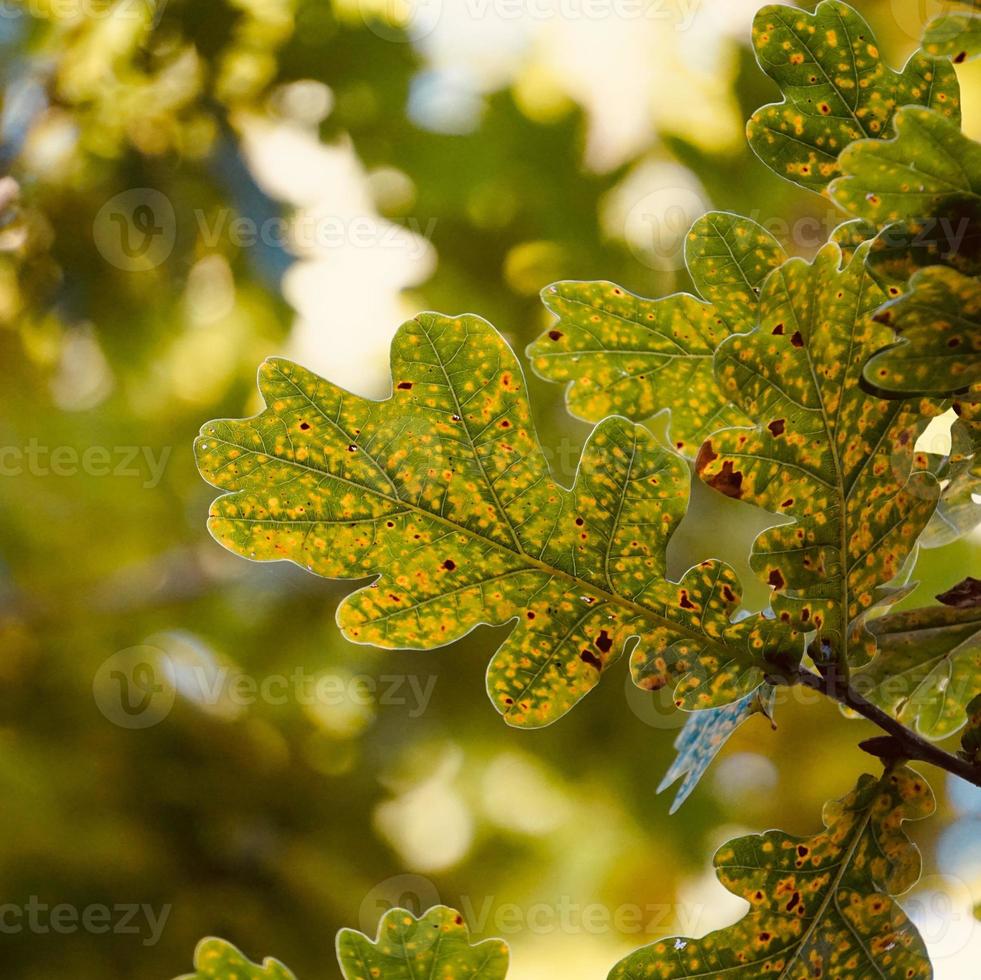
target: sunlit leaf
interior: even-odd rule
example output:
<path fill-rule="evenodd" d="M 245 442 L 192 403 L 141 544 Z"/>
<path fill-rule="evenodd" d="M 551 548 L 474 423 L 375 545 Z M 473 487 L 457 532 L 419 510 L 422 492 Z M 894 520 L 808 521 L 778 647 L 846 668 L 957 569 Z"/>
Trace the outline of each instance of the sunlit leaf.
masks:
<path fill-rule="evenodd" d="M 949 57 L 956 65 L 981 55 L 981 15 L 968 13 L 939 16 L 927 25 L 920 44 L 926 52 L 934 56 Z"/>
<path fill-rule="evenodd" d="M 267 957 L 261 965 L 250 962 L 240 951 L 230 944 L 220 939 L 209 938 L 201 941 L 196 949 L 194 959 L 195 973 L 182 976 L 179 980 L 295 980 L 294 974 L 278 961 Z"/>
<path fill-rule="evenodd" d="M 766 275 L 786 258 L 782 248 L 769 233 L 753 221 L 726 213 L 709 213 L 697 221 L 688 235 L 686 251 L 688 265 L 701 299 L 683 293 L 656 300 L 641 298 L 609 282 L 562 282 L 543 290 L 542 300 L 558 321 L 527 349 L 533 368 L 543 379 L 568 383 L 567 403 L 574 415 L 594 422 L 616 413 L 640 422 L 666 410 L 670 411 L 670 438 L 678 450 L 692 454 L 712 430 L 746 421 L 721 398 L 712 369 L 712 357 L 719 343 L 733 332 L 750 329 L 754 322 L 759 288 Z"/>
<path fill-rule="evenodd" d="M 860 15 L 847 4 L 826 0 L 811 14 L 789 6 L 773 5 L 762 8 L 754 20 L 753 39 L 760 67 L 781 86 L 786 101 L 759 109 L 748 123 L 748 136 L 753 149 L 775 173 L 811 189 L 821 190 L 839 174 L 839 155 L 853 141 L 888 136 L 893 116 L 898 107 L 911 104 L 932 106 L 956 124 L 960 121 L 959 87 L 953 66 L 945 59 L 936 59 L 917 51 L 899 74 L 883 62 L 874 33 Z"/>
<path fill-rule="evenodd" d="M 388 911 L 379 924 L 377 937 L 373 940 L 357 931 L 346 929 L 338 933 L 337 950 L 344 980 L 418 980 L 423 977 L 438 980 L 503 980 L 508 970 L 509 954 L 508 944 L 494 938 L 471 946 L 468 928 L 459 912 L 439 905 L 418 918 L 404 909 L 395 908 Z"/>
<path fill-rule="evenodd" d="M 877 654 L 870 664 L 853 675 L 853 685 L 869 700 L 927 738 L 940 739 L 951 735 L 964 725 L 966 705 L 981 691 L 981 607 L 959 609 L 946 606 L 934 606 L 891 614 L 873 621 L 868 627 L 878 642 Z"/>
<path fill-rule="evenodd" d="M 927 783 L 911 769 L 901 768 L 878 780 L 866 774 L 846 798 L 826 805 L 823 816 L 826 830 L 810 838 L 793 837 L 780 831 L 739 838 L 723 846 L 714 857 L 717 874 L 724 887 L 749 903 L 749 911 L 738 923 L 698 939 L 663 939 L 625 958 L 610 974 L 610 980 L 682 980 L 686 978 L 724 977 L 741 980 L 773 975 L 788 980 L 811 980 L 815 977 L 856 980 L 872 977 L 930 978 L 932 973 L 923 939 L 892 897 L 910 889 L 920 874 L 920 855 L 901 828 L 904 820 L 924 818 L 934 811 L 934 798 Z"/>
<path fill-rule="evenodd" d="M 691 714 L 674 743 L 678 755 L 656 791 L 661 792 L 683 777 L 669 812 L 674 814 L 687 799 L 716 756 L 734 732 L 754 715 L 760 713 L 771 719 L 776 689 L 765 683 L 758 690 L 734 703 L 720 708 L 698 711 Z"/>
<path fill-rule="evenodd" d="M 719 562 L 703 562 L 676 584 L 665 580 L 665 548 L 687 506 L 690 473 L 683 459 L 658 446 L 649 432 L 623 419 L 608 419 L 588 439 L 572 491 L 553 480 L 533 428 L 523 374 L 510 348 L 492 327 L 478 317 L 423 314 L 400 327 L 392 346 L 393 396 L 380 402 L 357 397 L 287 361 L 271 359 L 260 369 L 260 389 L 267 408 L 252 420 L 209 422 L 196 443 L 199 468 L 209 482 L 228 493 L 213 503 L 209 525 L 214 537 L 232 551 L 256 560 L 290 560 L 321 576 L 350 579 L 375 577 L 373 584 L 349 596 L 338 609 L 337 620 L 347 639 L 390 649 L 434 649 L 461 638 L 480 624 L 515 626 L 488 668 L 487 689 L 498 710 L 516 727 L 536 727 L 555 721 L 596 685 L 602 673 L 637 636 L 648 688 L 676 679 L 686 708 L 728 703 L 757 687 L 763 677 L 757 620 L 729 623 L 741 599 L 733 571 Z"/>
<path fill-rule="evenodd" d="M 795 258 L 769 277 L 762 291 L 760 325 L 752 334 L 729 337 L 715 356 L 720 385 L 757 425 L 718 432 L 700 450 L 696 467 L 703 481 L 724 494 L 753 503 L 792 521 L 765 531 L 754 544 L 751 565 L 773 589 L 773 609 L 782 620 L 816 631 L 820 657 L 857 664 L 867 660 L 874 648 L 861 623 L 872 609 L 893 597 L 887 586 L 900 575 L 936 505 L 939 488 L 931 473 L 912 473 L 914 442 L 929 406 L 918 401 L 883 400 L 869 395 L 859 386 L 863 363 L 890 338 L 889 330 L 872 319 L 884 296 L 865 268 L 866 245 L 842 268 L 838 246 L 827 245 L 812 264 Z"/>
<path fill-rule="evenodd" d="M 879 390 L 904 396 L 923 394 L 948 395 L 964 390 L 981 379 L 981 282 L 945 266 L 934 266 L 919 270 L 909 282 L 909 291 L 885 305 L 875 319 L 892 327 L 898 339 L 872 358 L 865 367 L 864 377 Z"/>
<path fill-rule="evenodd" d="M 956 195 L 964 201 L 977 201 L 981 196 L 981 146 L 962 133 L 955 119 L 944 113 L 916 106 L 907 106 L 895 113 L 895 136 L 890 129 L 886 134 L 891 138 L 862 140 L 851 145 L 842 153 L 840 161 L 842 176 L 831 185 L 829 192 L 836 202 L 853 214 L 881 226 L 903 219 L 924 220 L 938 213 L 947 200 Z"/>

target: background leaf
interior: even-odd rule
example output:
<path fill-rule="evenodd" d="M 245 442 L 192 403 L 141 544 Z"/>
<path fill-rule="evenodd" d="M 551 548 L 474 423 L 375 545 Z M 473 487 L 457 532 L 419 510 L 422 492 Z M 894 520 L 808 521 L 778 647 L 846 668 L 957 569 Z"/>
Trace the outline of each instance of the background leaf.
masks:
<path fill-rule="evenodd" d="M 933 976 L 924 943 L 914 926 L 890 896 L 900 894 L 915 884 L 920 872 L 920 855 L 901 828 L 903 820 L 924 818 L 934 811 L 934 799 L 926 782 L 913 770 L 904 767 L 879 779 L 864 775 L 850 795 L 825 807 L 825 831 L 810 838 L 793 837 L 780 831 L 739 838 L 721 847 L 714 858 L 718 877 L 727 890 L 749 902 L 750 909 L 740 922 L 699 939 L 665 939 L 628 956 L 610 974 L 610 980 L 632 980 L 638 976 L 674 980 L 723 974 L 736 980 L 761 977 L 766 974 L 799 980 L 820 976 L 857 980 L 869 976 L 925 978 Z"/>
<path fill-rule="evenodd" d="M 965 707 L 981 690 L 981 607 L 959 609 L 948 606 L 934 606 L 891 614 L 872 621 L 868 627 L 878 643 L 877 655 L 868 666 L 853 675 L 853 684 L 866 698 L 927 738 L 942 739 L 958 731 L 966 722 Z"/>
<path fill-rule="evenodd" d="M 812 15 L 790 6 L 772 5 L 761 8 L 754 21 L 753 40 L 760 67 L 780 85 L 786 99 L 782 103 L 765 106 L 754 114 L 746 128 L 750 144 L 759 157 L 777 174 L 818 192 L 839 174 L 839 155 L 849 144 L 867 137 L 878 139 L 889 133 L 892 116 L 901 105 L 920 104 L 936 108 L 955 124 L 960 122 L 959 86 L 952 64 L 917 51 L 899 74 L 882 61 L 877 40 L 868 24 L 849 4 L 824 0 Z"/>
<path fill-rule="evenodd" d="M 503 980 L 508 970 L 509 952 L 507 944 L 494 938 L 471 946 L 467 927 L 459 912 L 439 905 L 418 918 L 404 909 L 393 908 L 383 916 L 375 940 L 353 930 L 345 929 L 338 934 L 337 949 L 344 980 L 414 980 L 423 976 L 443 980 Z"/>
<path fill-rule="evenodd" d="M 967 726 L 962 736 L 961 745 L 961 755 L 970 762 L 977 764 L 981 761 L 981 695 L 977 695 L 967 706 Z"/>
<path fill-rule="evenodd" d="M 956 64 L 975 58 L 981 51 L 981 17 L 975 14 L 963 13 L 937 17 L 928 24 L 924 32 L 921 45 L 930 55 L 941 57 L 948 57 Z"/>

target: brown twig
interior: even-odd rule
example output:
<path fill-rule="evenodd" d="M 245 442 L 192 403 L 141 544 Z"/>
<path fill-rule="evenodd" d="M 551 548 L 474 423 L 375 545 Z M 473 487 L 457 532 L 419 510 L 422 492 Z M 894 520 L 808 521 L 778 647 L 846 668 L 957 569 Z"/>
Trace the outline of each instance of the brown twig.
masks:
<path fill-rule="evenodd" d="M 932 764 L 981 788 L 981 766 L 974 765 L 936 746 L 905 726 L 851 688 L 848 682 L 833 669 L 826 669 L 823 676 L 804 669 L 768 678 L 773 683 L 792 685 L 799 684 L 821 693 L 854 711 L 882 729 L 888 736 L 869 739 L 859 744 L 862 749 L 888 763 L 901 759 L 921 761 Z"/>

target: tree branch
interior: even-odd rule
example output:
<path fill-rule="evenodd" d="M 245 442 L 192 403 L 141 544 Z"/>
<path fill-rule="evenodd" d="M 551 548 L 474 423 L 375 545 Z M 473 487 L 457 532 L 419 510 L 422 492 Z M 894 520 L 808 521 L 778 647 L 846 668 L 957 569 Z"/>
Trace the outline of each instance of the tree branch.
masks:
<path fill-rule="evenodd" d="M 942 749 L 917 734 L 852 689 L 847 680 L 839 675 L 832 665 L 827 668 L 822 676 L 800 668 L 786 676 L 769 677 L 770 682 L 792 686 L 799 684 L 821 693 L 849 708 L 887 732 L 889 736 L 870 739 L 860 744 L 861 748 L 888 763 L 900 759 L 923 761 L 932 764 L 981 788 L 981 768 Z"/>

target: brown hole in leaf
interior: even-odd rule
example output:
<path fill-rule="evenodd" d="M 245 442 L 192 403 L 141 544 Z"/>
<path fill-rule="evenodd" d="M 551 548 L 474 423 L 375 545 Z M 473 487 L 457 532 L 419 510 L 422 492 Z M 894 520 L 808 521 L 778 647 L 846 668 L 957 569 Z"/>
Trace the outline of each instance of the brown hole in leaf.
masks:
<path fill-rule="evenodd" d="M 413 386 L 413 382 L 401 382 L 396 386 L 400 390 L 411 390 Z"/>
<path fill-rule="evenodd" d="M 547 334 L 551 340 L 556 342 L 560 340 L 564 335 L 563 333 L 557 330 L 552 330 Z"/>
<path fill-rule="evenodd" d="M 784 433 L 785 429 L 785 419 L 777 419 L 770 422 L 767 427 L 773 436 L 777 437 Z"/>
<path fill-rule="evenodd" d="M 679 604 L 681 608 L 690 609 L 696 608 L 694 604 L 690 601 L 687 590 L 681 590 Z"/>
<path fill-rule="evenodd" d="M 804 341 L 800 331 L 795 331 L 791 338 L 791 342 L 794 347 L 800 348 L 804 346 Z"/>
<path fill-rule="evenodd" d="M 740 499 L 743 474 L 734 470 L 733 462 L 728 460 L 723 463 L 722 470 L 717 474 L 706 479 L 706 483 L 714 489 L 734 499 Z"/>
<path fill-rule="evenodd" d="M 777 590 L 781 589 L 786 585 L 785 580 L 779 569 L 772 569 L 769 574 L 768 579 L 768 583 Z"/>
<path fill-rule="evenodd" d="M 713 446 L 710 440 L 704 443 L 699 450 L 696 460 L 696 469 L 699 474 L 712 462 L 719 457 L 713 450 Z"/>
<path fill-rule="evenodd" d="M 305 421 L 301 421 L 299 428 L 303 431 L 308 431 L 311 427 L 309 423 Z"/>
<path fill-rule="evenodd" d="M 456 563 L 452 559 L 448 559 L 443 562 L 441 567 L 448 571 L 452 571 L 456 569 Z"/>
<path fill-rule="evenodd" d="M 608 653 L 612 647 L 613 642 L 606 630 L 602 630 L 595 642 L 595 644 L 600 651 L 604 653 Z"/>
<path fill-rule="evenodd" d="M 586 649 L 580 652 L 580 660 L 588 664 L 598 671 L 602 671 L 602 662 L 590 650 Z"/>

